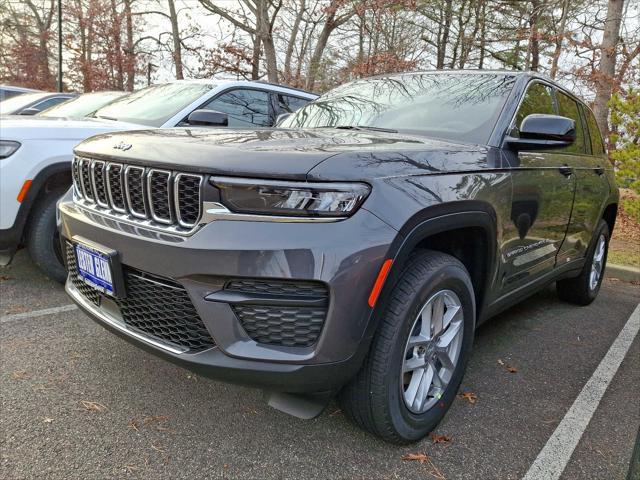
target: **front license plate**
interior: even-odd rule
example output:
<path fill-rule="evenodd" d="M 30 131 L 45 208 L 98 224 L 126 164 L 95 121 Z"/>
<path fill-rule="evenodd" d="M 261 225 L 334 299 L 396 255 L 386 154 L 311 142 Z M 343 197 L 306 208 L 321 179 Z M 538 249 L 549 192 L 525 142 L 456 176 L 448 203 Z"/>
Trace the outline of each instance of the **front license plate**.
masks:
<path fill-rule="evenodd" d="M 114 281 L 112 263 L 112 256 L 99 251 L 87 245 L 80 243 L 75 243 L 75 249 L 78 273 L 80 278 L 86 283 L 105 294 L 113 296 L 115 295 Z"/>

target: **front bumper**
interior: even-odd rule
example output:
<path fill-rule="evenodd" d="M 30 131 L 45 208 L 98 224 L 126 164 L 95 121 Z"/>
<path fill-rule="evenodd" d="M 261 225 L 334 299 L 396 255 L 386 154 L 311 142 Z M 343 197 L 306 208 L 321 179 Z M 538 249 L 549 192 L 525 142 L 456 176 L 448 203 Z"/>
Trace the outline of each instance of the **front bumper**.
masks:
<path fill-rule="evenodd" d="M 339 388 L 357 371 L 368 346 L 367 330 L 372 314 L 367 299 L 379 269 L 397 232 L 363 208 L 346 221 L 325 224 L 303 223 L 294 224 L 244 221 L 213 221 L 187 237 L 160 233 L 131 226 L 83 209 L 68 199 L 60 203 L 60 230 L 63 243 L 79 236 L 118 251 L 120 261 L 125 268 L 169 279 L 183 287 L 216 346 L 197 352 L 176 348 L 124 323 L 115 301 L 101 300 L 97 305 L 87 300 L 71 281 L 67 281 L 67 293 L 92 318 L 110 330 L 153 353 L 205 376 L 231 382 L 293 393 L 326 391 Z M 301 346 L 266 343 L 244 329 L 232 302 L 247 300 L 241 295 L 226 295 L 225 287 L 230 281 L 243 279 L 274 280 L 292 280 L 324 285 L 328 294 L 325 317 L 319 335 L 313 344 Z"/>

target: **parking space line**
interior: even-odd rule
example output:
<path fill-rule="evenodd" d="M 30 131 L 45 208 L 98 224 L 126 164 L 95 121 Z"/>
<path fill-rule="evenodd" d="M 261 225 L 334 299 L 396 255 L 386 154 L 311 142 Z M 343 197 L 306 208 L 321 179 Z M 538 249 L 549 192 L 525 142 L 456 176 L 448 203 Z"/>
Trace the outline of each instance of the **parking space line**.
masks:
<path fill-rule="evenodd" d="M 76 310 L 78 307 L 74 304 L 61 306 L 21 313 L 2 316 L 0 318 L 0 324 L 12 322 L 17 320 L 37 317 L 55 314 L 65 312 Z"/>
<path fill-rule="evenodd" d="M 564 470 L 599 404 L 608 386 L 626 355 L 635 337 L 640 329 L 640 303 L 635 309 L 593 374 L 584 387 L 523 478 L 523 480 L 557 480 Z"/>

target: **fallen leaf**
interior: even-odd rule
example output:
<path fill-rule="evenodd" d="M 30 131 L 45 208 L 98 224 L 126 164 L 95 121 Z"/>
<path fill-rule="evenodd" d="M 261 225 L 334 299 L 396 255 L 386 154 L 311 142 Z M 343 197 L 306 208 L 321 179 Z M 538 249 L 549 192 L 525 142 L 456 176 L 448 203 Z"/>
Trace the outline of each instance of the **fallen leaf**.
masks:
<path fill-rule="evenodd" d="M 153 443 L 151 444 L 151 448 L 159 452 L 164 453 L 165 451 L 165 449 L 159 444 L 157 445 Z"/>
<path fill-rule="evenodd" d="M 509 371 L 511 373 L 517 373 L 518 369 L 512 366 L 507 366 L 507 371 Z"/>
<path fill-rule="evenodd" d="M 131 474 L 132 473 L 136 470 L 138 470 L 138 467 L 134 465 L 125 465 L 124 468 L 127 472 L 127 473 Z"/>
<path fill-rule="evenodd" d="M 407 461 L 417 461 L 421 463 L 425 463 L 429 461 L 429 457 L 426 455 L 422 453 L 415 453 L 411 454 L 407 454 L 402 457 L 402 460 Z"/>
<path fill-rule="evenodd" d="M 30 309 L 23 305 L 15 305 L 6 310 L 6 314 L 16 314 L 28 312 L 29 310 Z"/>
<path fill-rule="evenodd" d="M 7 281 L 12 279 L 12 277 L 5 275 L 0 275 L 0 282 L 2 282 Z"/>
<path fill-rule="evenodd" d="M 45 417 L 43 420 L 43 423 L 51 423 L 55 420 L 54 419 L 49 417 Z"/>
<path fill-rule="evenodd" d="M 143 420 L 143 425 L 150 425 L 152 424 L 166 422 L 168 419 L 168 417 L 163 415 L 157 415 L 159 416 L 155 416 L 145 417 Z"/>
<path fill-rule="evenodd" d="M 451 441 L 451 437 L 450 437 L 446 435 L 441 435 L 433 433 L 432 432 L 430 436 L 434 444 L 439 443 L 447 443 Z"/>
<path fill-rule="evenodd" d="M 138 420 L 132 418 L 128 424 L 128 428 L 130 428 L 136 431 L 137 433 L 139 430 L 139 424 Z"/>
<path fill-rule="evenodd" d="M 499 365 L 504 366 L 505 364 L 503 360 L 502 359 L 498 359 L 497 362 Z"/>
<path fill-rule="evenodd" d="M 15 380 L 22 380 L 27 379 L 31 376 L 30 375 L 27 371 L 20 370 L 22 371 L 14 371 L 12 374 L 12 378 Z"/>
<path fill-rule="evenodd" d="M 328 415 L 332 417 L 334 416 L 339 415 L 342 413 L 342 410 L 338 408 L 339 409 L 337 409 L 331 413 Z"/>
<path fill-rule="evenodd" d="M 89 412 L 95 413 L 99 413 L 107 410 L 107 407 L 97 402 L 83 400 L 79 402 L 85 410 Z"/>
<path fill-rule="evenodd" d="M 224 469 L 228 469 L 229 467 L 229 465 L 228 464 L 224 464 L 223 467 Z"/>
<path fill-rule="evenodd" d="M 467 400 L 472 404 L 475 404 L 477 400 L 477 396 L 475 393 L 471 392 L 465 392 L 463 393 L 458 395 L 459 398 Z"/>

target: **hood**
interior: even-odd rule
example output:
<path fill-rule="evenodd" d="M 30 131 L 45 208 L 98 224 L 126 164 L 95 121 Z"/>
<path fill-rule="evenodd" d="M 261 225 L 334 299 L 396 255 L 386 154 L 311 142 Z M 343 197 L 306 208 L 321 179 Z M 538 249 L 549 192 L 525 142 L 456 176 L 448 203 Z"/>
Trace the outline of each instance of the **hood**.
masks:
<path fill-rule="evenodd" d="M 75 140 L 79 141 L 96 134 L 113 131 L 149 128 L 144 126 L 122 122 L 90 118 L 82 119 L 60 118 L 33 116 L 8 115 L 0 117 L 0 137 L 4 139 L 21 141 L 28 140 Z"/>
<path fill-rule="evenodd" d="M 164 167 L 217 174 L 252 176 L 267 178 L 304 178 L 310 170 L 331 157 L 354 157 L 364 155 L 381 155 L 387 152 L 402 152 L 414 154 L 427 151 L 477 151 L 478 147 L 474 145 L 457 144 L 418 136 L 370 131 L 326 129 L 291 130 L 281 129 L 168 129 L 107 134 L 89 139 L 76 147 L 76 153 L 87 156 L 117 159 L 123 162 L 160 165 Z"/>

